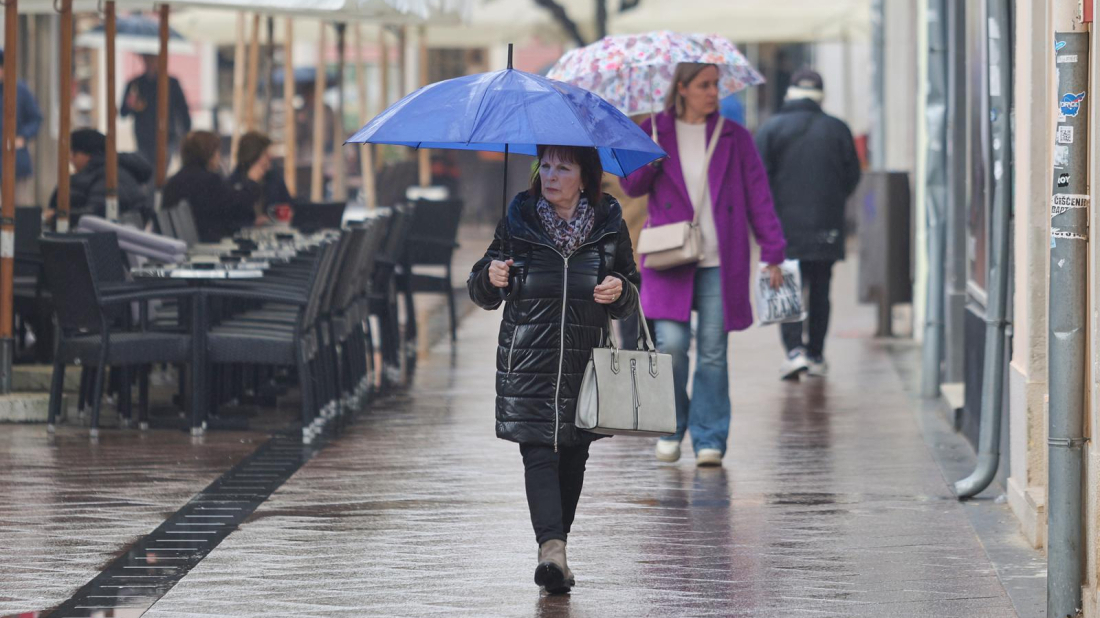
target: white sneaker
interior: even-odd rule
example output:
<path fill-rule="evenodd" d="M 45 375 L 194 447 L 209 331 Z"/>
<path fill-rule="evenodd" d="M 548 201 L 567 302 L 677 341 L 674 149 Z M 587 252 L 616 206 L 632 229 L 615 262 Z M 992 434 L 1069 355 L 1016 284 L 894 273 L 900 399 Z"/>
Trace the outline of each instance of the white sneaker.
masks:
<path fill-rule="evenodd" d="M 828 364 L 824 359 L 818 360 L 814 360 L 810 359 L 808 363 L 807 375 L 815 377 L 826 377 L 828 373 Z"/>
<path fill-rule="evenodd" d="M 796 350 L 791 353 L 781 366 L 781 380 L 797 380 L 800 374 L 807 371 L 810 366 L 810 362 L 804 351 L 800 350 Z"/>
<path fill-rule="evenodd" d="M 656 460 L 663 462 L 677 462 L 681 456 L 681 445 L 678 441 L 658 439 L 656 447 Z"/>
<path fill-rule="evenodd" d="M 712 466 L 722 466 L 722 454 L 719 449 L 707 448 L 703 448 L 696 453 L 697 465 L 701 467 Z"/>

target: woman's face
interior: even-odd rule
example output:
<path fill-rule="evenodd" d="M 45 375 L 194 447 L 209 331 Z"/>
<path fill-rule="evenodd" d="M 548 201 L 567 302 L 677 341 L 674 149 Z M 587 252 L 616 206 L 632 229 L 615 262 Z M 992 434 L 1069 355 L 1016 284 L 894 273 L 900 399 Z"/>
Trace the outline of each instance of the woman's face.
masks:
<path fill-rule="evenodd" d="M 543 196 L 552 204 L 566 209 L 571 208 L 578 202 L 581 191 L 581 167 L 576 163 L 561 160 L 556 153 L 551 151 L 544 154 L 540 162 L 539 171 Z"/>
<path fill-rule="evenodd" d="M 678 91 L 684 102 L 685 112 L 698 117 L 706 116 L 718 109 L 718 83 L 719 74 L 717 68 L 713 66 L 708 66 L 701 71 L 688 83 L 678 85 Z"/>
<path fill-rule="evenodd" d="M 220 151 L 214 153 L 214 156 L 210 160 L 208 167 L 208 171 L 218 172 L 220 173 L 222 171 L 221 162 L 222 164 Z"/>

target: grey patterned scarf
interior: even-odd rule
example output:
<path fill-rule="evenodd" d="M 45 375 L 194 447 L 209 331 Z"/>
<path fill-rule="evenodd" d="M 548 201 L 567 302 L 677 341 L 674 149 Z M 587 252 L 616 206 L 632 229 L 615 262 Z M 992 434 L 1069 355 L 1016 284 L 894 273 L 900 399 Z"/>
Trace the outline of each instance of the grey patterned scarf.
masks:
<path fill-rule="evenodd" d="M 540 221 L 544 229 L 562 254 L 567 256 L 586 241 L 594 226 L 594 212 L 586 198 L 582 196 L 571 221 L 566 221 L 559 216 L 554 208 L 544 197 L 540 197 L 537 204 L 537 210 Z"/>

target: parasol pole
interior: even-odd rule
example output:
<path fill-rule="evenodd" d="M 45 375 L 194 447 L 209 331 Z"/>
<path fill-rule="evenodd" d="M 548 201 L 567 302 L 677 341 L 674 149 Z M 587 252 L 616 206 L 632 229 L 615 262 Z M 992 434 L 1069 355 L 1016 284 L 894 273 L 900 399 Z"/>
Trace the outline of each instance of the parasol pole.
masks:
<path fill-rule="evenodd" d="M 159 48 L 157 78 L 157 100 L 156 119 L 157 135 L 155 160 L 156 168 L 155 173 L 154 210 L 159 211 L 162 204 L 163 190 L 166 183 L 169 156 L 167 152 L 170 120 L 168 58 L 169 30 L 169 4 L 163 4 L 159 7 Z"/>
<path fill-rule="evenodd" d="M 353 31 L 353 42 L 356 49 L 356 79 L 358 91 L 359 107 L 359 125 L 363 127 L 369 120 L 368 91 L 366 79 L 366 67 L 362 39 L 362 26 L 357 22 Z M 372 211 L 376 206 L 376 190 L 374 172 L 372 145 L 364 142 L 360 147 L 361 179 L 361 193 L 365 207 Z"/>
<path fill-rule="evenodd" d="M 5 50 L 3 92 L 4 98 L 2 140 L 3 155 L 2 164 L 2 188 L 0 192 L 0 362 L 0 394 L 10 394 L 12 389 L 12 362 L 14 358 L 13 317 L 14 234 L 16 166 L 16 121 L 18 60 L 18 17 L 17 0 L 7 0 L 5 4 L 4 45 Z"/>
<path fill-rule="evenodd" d="M 333 160 L 334 164 L 333 183 L 333 201 L 346 202 L 347 198 L 347 172 L 345 158 L 345 148 L 344 144 L 346 137 L 343 126 L 345 103 L 345 82 L 344 77 L 346 70 L 346 23 L 340 22 L 335 24 L 337 53 L 337 82 L 338 102 L 337 107 L 334 111 L 333 136 Z"/>
<path fill-rule="evenodd" d="M 418 29 L 419 39 L 419 85 L 421 88 L 428 85 L 429 73 L 427 35 L 427 31 L 426 27 L 422 25 Z M 418 156 L 418 179 L 420 187 L 426 187 L 431 185 L 432 176 L 431 171 L 431 154 L 429 149 L 420 149 Z"/>
<path fill-rule="evenodd" d="M 284 86 L 283 90 L 284 106 L 284 181 L 291 196 L 297 197 L 297 138 L 296 134 L 297 124 L 297 114 L 294 105 L 296 83 L 293 62 L 294 34 L 293 18 L 287 17 L 285 25 L 284 58 L 283 62 L 284 78 Z"/>
<path fill-rule="evenodd" d="M 322 202 L 324 194 L 323 190 L 324 136 L 324 106 L 323 99 L 327 78 L 325 57 L 326 47 L 326 34 L 325 23 L 321 21 L 318 48 L 318 54 L 314 87 L 313 116 L 312 168 L 311 173 L 310 198 L 312 202 Z"/>
<path fill-rule="evenodd" d="M 380 59 L 381 105 L 381 109 L 386 109 L 389 105 L 390 64 L 389 53 L 389 47 L 387 42 L 386 27 L 382 26 L 378 33 L 380 52 Z M 376 152 L 375 163 L 375 170 L 380 172 L 384 166 L 384 146 L 380 144 Z"/>
<path fill-rule="evenodd" d="M 247 60 L 246 93 L 244 100 L 244 127 L 246 133 L 256 129 L 256 99 L 258 91 L 259 66 L 260 54 L 259 46 L 262 21 L 261 15 L 257 12 L 253 16 L 251 35 L 249 43 Z"/>
<path fill-rule="evenodd" d="M 237 156 L 243 116 L 245 71 L 245 38 L 246 34 L 245 13 L 241 10 L 237 16 L 237 30 L 234 54 L 233 89 L 233 121 L 230 160 L 231 166 L 236 167 Z"/>
<path fill-rule="evenodd" d="M 63 233 L 69 231 L 70 201 L 70 177 L 69 173 L 71 146 L 72 61 L 73 17 L 72 0 L 61 0 L 60 7 L 60 76 L 58 160 L 57 202 L 54 221 L 56 231 Z"/>
<path fill-rule="evenodd" d="M 117 31 L 116 6 L 114 0 L 109 0 L 104 4 L 105 22 L 107 124 L 106 140 L 105 183 L 105 213 L 108 220 L 114 222 L 118 221 L 119 207 L 118 197 L 117 134 L 116 71 L 116 35 Z"/>

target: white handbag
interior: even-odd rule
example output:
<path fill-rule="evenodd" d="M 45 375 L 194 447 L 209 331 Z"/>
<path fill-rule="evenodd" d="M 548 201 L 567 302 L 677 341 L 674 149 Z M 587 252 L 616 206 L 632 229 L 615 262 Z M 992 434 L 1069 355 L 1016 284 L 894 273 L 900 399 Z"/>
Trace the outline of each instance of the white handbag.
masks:
<path fill-rule="evenodd" d="M 703 240 L 699 220 L 702 209 L 712 207 L 709 186 L 709 165 L 723 125 L 724 119 L 720 117 L 708 144 L 704 164 L 704 188 L 700 204 L 695 209 L 692 221 L 684 221 L 656 226 L 646 226 L 641 232 L 638 243 L 638 253 L 645 257 L 644 266 L 651 269 L 660 271 L 687 264 L 698 263 L 704 259 Z"/>
<path fill-rule="evenodd" d="M 676 430 L 676 416 L 671 355 L 658 353 L 652 341 L 639 298 L 638 308 L 641 328 L 644 334 L 644 350 L 619 350 L 609 316 L 608 323 L 609 348 L 599 347 L 593 349 L 583 377 L 577 402 L 575 423 L 577 427 L 597 434 L 612 435 L 661 436 L 673 435 Z"/>

